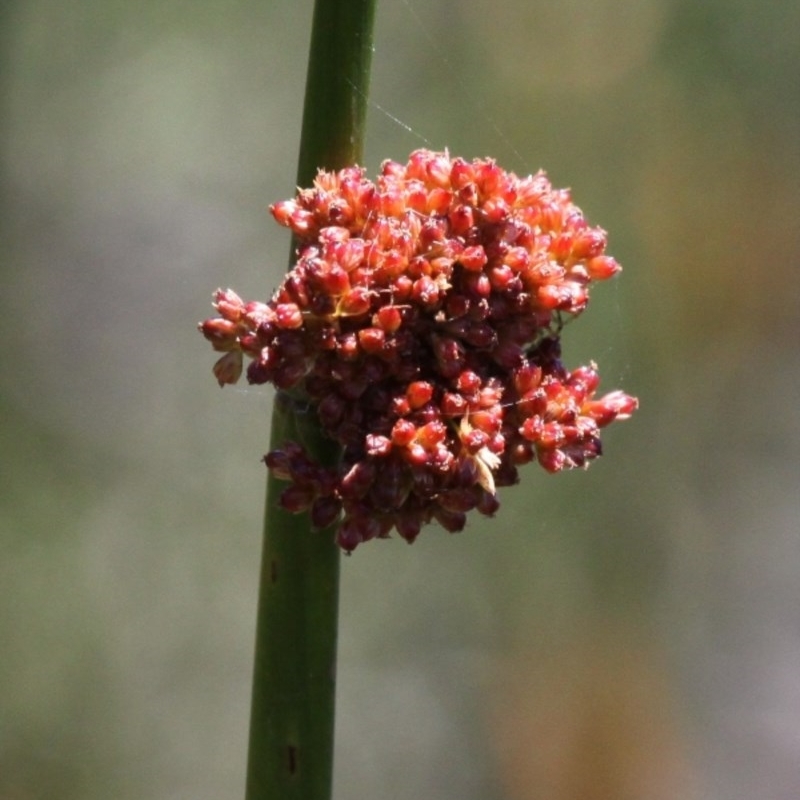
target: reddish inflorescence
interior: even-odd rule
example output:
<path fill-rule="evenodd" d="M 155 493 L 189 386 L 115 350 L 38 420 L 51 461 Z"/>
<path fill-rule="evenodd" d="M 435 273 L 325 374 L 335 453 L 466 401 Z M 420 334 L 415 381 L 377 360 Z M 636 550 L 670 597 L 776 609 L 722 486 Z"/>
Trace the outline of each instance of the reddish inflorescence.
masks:
<path fill-rule="evenodd" d="M 518 482 L 518 466 L 536 459 L 549 473 L 586 465 L 601 453 L 600 428 L 636 410 L 637 400 L 619 390 L 595 399 L 599 378 L 594 364 L 567 371 L 560 359 L 560 333 L 564 320 L 585 310 L 590 282 L 613 277 L 621 268 L 606 252 L 606 232 L 588 225 L 566 190 L 553 189 L 544 173 L 519 179 L 489 159 L 469 161 L 419 149 L 404 164 L 386 161 L 374 183 L 357 167 L 318 174 L 313 187 L 270 207 L 275 220 L 292 230 L 299 244 L 297 261 L 269 303 L 243 301 L 231 290 L 217 290 L 213 301 L 219 316 L 201 323 L 200 330 L 222 355 L 213 368 L 220 385 L 237 382 L 248 357 L 247 378 L 251 384 L 271 383 L 301 396 L 315 407 L 322 429 L 343 448 L 338 469 L 322 468 L 298 443 L 288 442 L 264 458 L 273 475 L 290 482 L 280 501 L 291 512 L 308 511 L 318 529 L 338 521 L 337 542 L 347 553 L 366 540 L 388 536 L 393 529 L 409 542 L 433 519 L 449 531 L 461 531 L 471 509 L 491 517 L 499 507 L 496 488 Z"/>

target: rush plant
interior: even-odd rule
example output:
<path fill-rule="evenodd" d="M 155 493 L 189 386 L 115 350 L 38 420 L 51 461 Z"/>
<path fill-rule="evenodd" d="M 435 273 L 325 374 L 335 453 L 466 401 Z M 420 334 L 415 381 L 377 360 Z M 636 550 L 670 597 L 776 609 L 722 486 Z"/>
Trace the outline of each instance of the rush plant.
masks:
<path fill-rule="evenodd" d="M 450 533 L 463 530 L 471 511 L 491 518 L 499 509 L 498 489 L 519 482 L 522 466 L 534 461 L 550 473 L 587 465 L 601 454 L 601 428 L 634 412 L 638 401 L 619 390 L 597 397 L 599 376 L 596 364 L 567 368 L 560 357 L 563 324 L 586 310 L 591 283 L 612 278 L 621 268 L 606 252 L 606 232 L 588 224 L 566 190 L 553 188 L 544 173 L 519 178 L 488 157 L 470 160 L 428 150 L 416 150 L 404 163 L 385 160 L 375 181 L 361 167 L 375 0 L 316 0 L 299 163 L 297 196 L 271 206 L 273 218 L 293 233 L 289 272 L 269 299 L 244 301 L 230 288 L 214 292 L 215 316 L 199 324 L 202 334 L 220 354 L 212 370 L 221 387 L 245 377 L 252 384 L 272 383 L 277 389 L 273 412 L 260 584 L 246 800 L 329 800 L 331 790 L 340 553 L 395 534 L 411 543 L 434 521 Z"/>

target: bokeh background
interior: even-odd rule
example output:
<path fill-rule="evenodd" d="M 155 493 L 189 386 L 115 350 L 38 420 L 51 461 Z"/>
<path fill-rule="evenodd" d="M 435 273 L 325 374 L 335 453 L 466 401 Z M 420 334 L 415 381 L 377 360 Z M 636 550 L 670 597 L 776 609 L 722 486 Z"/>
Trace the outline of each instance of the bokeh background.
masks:
<path fill-rule="evenodd" d="M 596 288 L 590 310 L 564 334 L 566 364 L 598 361 L 607 389 L 622 387 L 642 400 L 637 416 L 605 432 L 606 456 L 589 470 L 552 477 L 531 466 L 522 486 L 503 491 L 499 517 L 452 536 L 431 527 L 412 548 L 397 540 L 371 543 L 343 562 L 336 798 L 459 800 L 787 800 L 800 796 L 800 335 L 800 90 L 800 5 L 792 0 L 504 0 L 385 0 L 379 5 L 366 166 L 427 146 L 470 157 L 490 155 L 520 174 L 546 167 L 555 185 L 569 186 L 590 220 L 610 230 L 610 250 L 626 267 L 617 281 Z M 231 285 L 245 297 L 267 297 L 287 265 L 288 236 L 269 219 L 266 206 L 293 193 L 312 2 L 141 2 L 25 0 L 0 6 L 0 270 L 3 299 L 0 360 L 0 799 L 238 798 L 243 794 L 251 666 L 270 389 L 218 389 L 211 376 L 212 352 L 195 330 L 216 287 Z"/>

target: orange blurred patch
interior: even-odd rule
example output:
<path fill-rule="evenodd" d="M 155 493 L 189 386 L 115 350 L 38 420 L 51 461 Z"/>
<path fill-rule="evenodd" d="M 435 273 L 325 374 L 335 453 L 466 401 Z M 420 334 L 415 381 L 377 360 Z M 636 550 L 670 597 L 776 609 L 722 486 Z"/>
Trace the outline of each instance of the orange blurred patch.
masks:
<path fill-rule="evenodd" d="M 681 714 L 659 653 L 634 630 L 607 624 L 600 629 L 585 630 L 552 646 L 520 654 L 501 668 L 495 680 L 496 694 L 491 707 L 490 723 L 501 779 L 508 797 L 514 800 L 684 800 L 696 795 L 696 781 L 687 756 L 690 744 L 680 722 Z"/>

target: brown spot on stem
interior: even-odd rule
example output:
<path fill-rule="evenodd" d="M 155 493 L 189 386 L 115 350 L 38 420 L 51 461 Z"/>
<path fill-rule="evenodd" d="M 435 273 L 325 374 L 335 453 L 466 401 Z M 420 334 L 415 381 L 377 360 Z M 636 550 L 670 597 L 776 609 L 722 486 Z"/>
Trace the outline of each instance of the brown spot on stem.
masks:
<path fill-rule="evenodd" d="M 276 583 L 278 576 L 278 566 L 276 561 L 272 559 L 270 566 L 270 579 L 272 583 Z"/>
<path fill-rule="evenodd" d="M 287 762 L 288 766 L 289 774 L 292 775 L 296 774 L 297 770 L 297 749 L 294 745 L 289 745 L 287 749 Z"/>

